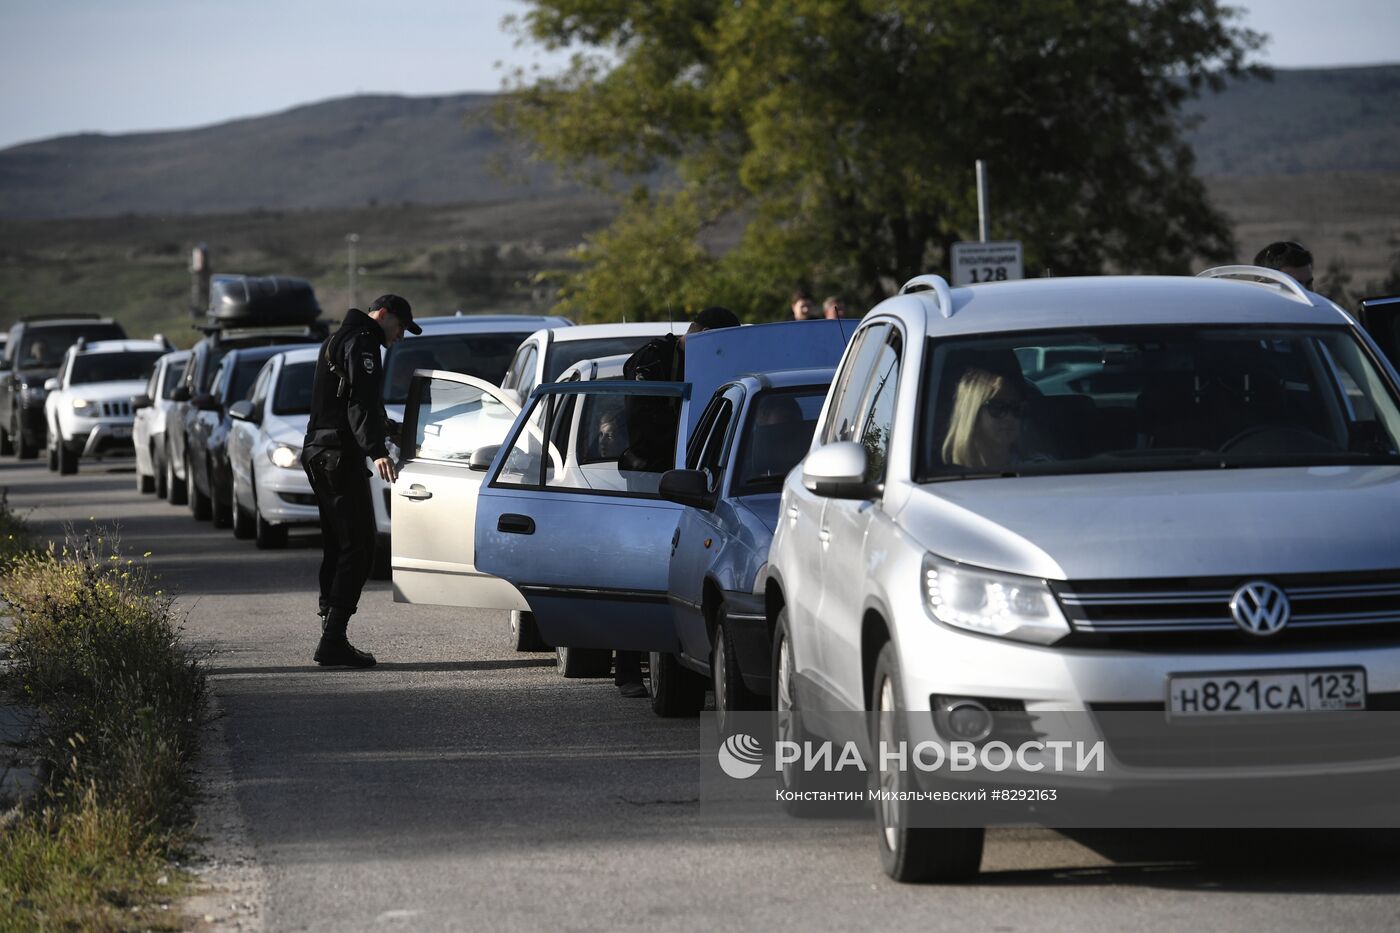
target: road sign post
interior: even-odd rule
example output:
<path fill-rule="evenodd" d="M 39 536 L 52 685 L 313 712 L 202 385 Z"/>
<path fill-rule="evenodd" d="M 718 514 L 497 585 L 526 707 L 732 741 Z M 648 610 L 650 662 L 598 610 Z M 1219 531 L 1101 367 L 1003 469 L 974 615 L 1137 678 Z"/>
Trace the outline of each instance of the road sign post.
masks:
<path fill-rule="evenodd" d="M 998 242 L 959 242 L 952 245 L 951 264 L 952 286 L 961 286 L 988 282 L 1018 280 L 1024 277 L 1022 244 L 1018 241 L 1002 241 Z"/>

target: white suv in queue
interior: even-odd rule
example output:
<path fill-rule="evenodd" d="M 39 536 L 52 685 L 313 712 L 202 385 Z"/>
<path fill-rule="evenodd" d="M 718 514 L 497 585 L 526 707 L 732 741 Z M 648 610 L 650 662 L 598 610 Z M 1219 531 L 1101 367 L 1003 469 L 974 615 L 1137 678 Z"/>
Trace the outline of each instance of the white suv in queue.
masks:
<path fill-rule="evenodd" d="M 49 466 L 63 475 L 76 473 L 80 457 L 130 456 L 133 452 L 133 398 L 143 394 L 157 360 L 171 349 L 163 340 L 124 340 L 78 341 L 65 354 L 57 375 L 46 382 L 45 416 L 47 421 Z"/>
<path fill-rule="evenodd" d="M 774 633 L 774 692 L 780 730 L 784 712 L 800 710 L 804 730 L 872 749 L 885 739 L 985 740 L 996 713 L 1011 712 L 1050 734 L 1064 711 L 1090 714 L 1114 780 L 1135 793 L 1156 781 L 1230 781 L 1247 794 L 1280 774 L 1351 778 L 1380 766 L 1357 747 L 1279 748 L 1289 767 L 1210 762 L 1192 771 L 1158 747 L 1114 733 L 1100 714 L 1131 708 L 1160 726 L 1164 738 L 1297 717 L 1329 729 L 1344 711 L 1395 709 L 1400 683 L 1400 404 L 1396 372 L 1349 315 L 1279 272 L 1228 266 L 1193 277 L 1116 277 L 1031 280 L 952 289 L 938 276 L 920 276 L 866 315 L 841 362 L 806 460 L 787 477 L 769 560 L 765 605 Z M 978 871 L 983 830 L 912 825 L 910 804 L 896 793 L 874 808 L 885 871 L 898 880 L 954 879 Z M 879 789 L 904 791 L 926 780 L 882 757 L 870 764 Z M 789 787 L 807 778 L 792 767 L 780 776 Z"/>

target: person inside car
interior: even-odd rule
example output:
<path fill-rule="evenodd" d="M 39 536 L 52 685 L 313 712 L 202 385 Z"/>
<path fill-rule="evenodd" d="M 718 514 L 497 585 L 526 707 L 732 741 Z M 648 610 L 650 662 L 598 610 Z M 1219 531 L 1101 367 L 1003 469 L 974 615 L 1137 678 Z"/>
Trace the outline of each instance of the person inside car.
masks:
<path fill-rule="evenodd" d="M 976 470 L 996 470 L 1005 468 L 1018 461 L 1017 445 L 1022 433 L 1022 421 L 1026 408 L 1026 397 L 1014 380 L 979 368 L 969 368 L 962 375 L 957 384 L 947 432 L 942 448 L 942 459 L 946 465 Z"/>

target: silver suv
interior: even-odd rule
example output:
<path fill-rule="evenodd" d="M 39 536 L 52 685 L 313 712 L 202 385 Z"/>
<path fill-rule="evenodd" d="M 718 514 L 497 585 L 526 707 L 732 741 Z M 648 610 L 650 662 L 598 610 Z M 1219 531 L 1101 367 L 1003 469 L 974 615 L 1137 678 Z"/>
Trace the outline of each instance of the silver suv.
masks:
<path fill-rule="evenodd" d="M 1013 711 L 1050 730 L 1054 711 L 1138 710 L 1162 723 L 1264 722 L 1276 714 L 1316 718 L 1359 709 L 1393 709 L 1400 694 L 1400 419 L 1395 371 L 1349 315 L 1278 272 L 1230 266 L 1196 277 L 1115 277 L 1036 280 L 951 289 L 937 276 L 920 276 L 870 312 L 845 353 L 806 459 L 786 480 L 769 562 L 765 609 L 774 631 L 775 706 L 803 712 L 803 727 L 869 749 L 885 737 L 880 723 L 920 724 L 934 741 L 985 737 L 997 712 Z M 897 800 L 875 807 L 885 870 L 898 880 L 951 879 L 978 871 L 982 831 L 911 826 L 906 805 Z M 1100 731 L 1114 777 L 1140 787 L 1177 772 L 1155 750 Z M 1338 775 L 1368 766 L 1335 748 L 1295 768 Z M 898 788 L 920 778 L 887 772 L 881 758 L 871 766 L 879 787 Z M 1252 782 L 1276 771 L 1241 766 L 1230 777 Z"/>

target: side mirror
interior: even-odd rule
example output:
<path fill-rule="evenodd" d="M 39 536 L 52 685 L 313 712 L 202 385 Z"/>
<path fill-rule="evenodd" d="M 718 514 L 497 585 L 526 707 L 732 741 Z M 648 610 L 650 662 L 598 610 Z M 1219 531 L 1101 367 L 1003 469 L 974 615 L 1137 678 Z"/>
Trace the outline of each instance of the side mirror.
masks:
<path fill-rule="evenodd" d="M 475 449 L 469 457 L 468 466 L 470 470 L 482 472 L 488 471 L 502 445 L 488 445 Z"/>
<path fill-rule="evenodd" d="M 707 474 L 699 470 L 673 469 L 662 474 L 659 485 L 658 493 L 662 499 L 705 510 L 709 510 L 713 507 Z"/>
<path fill-rule="evenodd" d="M 145 394 L 131 396 L 130 403 L 133 411 L 150 407 L 153 401 Z"/>
<path fill-rule="evenodd" d="M 827 444 L 809 453 L 802 465 L 802 484 L 817 495 L 837 499 L 869 499 L 878 494 L 878 484 L 867 482 L 865 478 L 868 465 L 866 450 L 861 444 L 849 441 Z"/>
<path fill-rule="evenodd" d="M 207 393 L 201 393 L 191 397 L 191 406 L 200 411 L 217 411 L 221 407 L 215 398 L 211 395 Z"/>
<path fill-rule="evenodd" d="M 60 386 L 59 380 L 55 377 L 50 377 L 44 381 L 44 389 L 49 392 L 58 390 Z"/>
<path fill-rule="evenodd" d="M 244 399 L 246 400 L 240 400 L 232 404 L 229 409 L 229 415 L 232 420 L 238 421 L 251 422 L 255 421 L 255 409 L 253 401 Z"/>
<path fill-rule="evenodd" d="M 189 387 L 182 383 L 173 390 L 170 397 L 173 401 L 180 402 L 188 402 L 191 398 L 191 393 Z"/>

